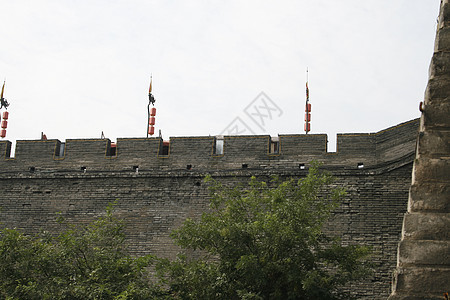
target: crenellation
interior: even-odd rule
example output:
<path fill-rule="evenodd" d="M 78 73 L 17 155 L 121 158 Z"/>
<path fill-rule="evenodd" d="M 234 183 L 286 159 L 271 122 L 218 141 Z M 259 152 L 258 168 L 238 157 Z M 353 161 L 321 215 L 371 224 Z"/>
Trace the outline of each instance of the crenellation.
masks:
<path fill-rule="evenodd" d="M 13 144 L 9 141 L 0 141 L 0 161 L 5 159 L 9 159 L 10 158 L 11 148 L 11 144 Z"/>
<path fill-rule="evenodd" d="M 212 155 L 213 155 L 214 137 L 172 137 L 170 140 L 170 152 L 169 154 L 172 165 L 177 168 L 184 168 L 188 165 L 190 165 L 203 168 L 208 166 L 210 160 Z"/>
<path fill-rule="evenodd" d="M 375 148 L 376 143 L 375 134 L 369 133 L 361 133 L 357 134 L 337 134 L 337 152 L 341 155 L 346 155 L 355 156 L 353 155 L 361 156 L 361 155 L 373 157 L 374 159 L 375 155 L 376 147 Z"/>
<path fill-rule="evenodd" d="M 297 157 L 305 155 L 324 155 L 327 151 L 327 134 L 297 134 L 295 135 L 280 135 L 280 152 L 286 157 Z"/>
<path fill-rule="evenodd" d="M 49 162 L 53 160 L 55 156 L 55 152 L 59 141 L 57 140 L 18 140 L 16 143 L 15 159 L 17 162 L 26 164 L 27 163 L 31 164 L 36 161 Z"/>
<path fill-rule="evenodd" d="M 138 166 L 139 169 L 149 169 L 158 167 L 157 160 L 158 150 L 160 142 L 160 138 L 118 138 L 117 143 L 116 154 L 112 162 L 118 166 L 121 166 L 117 169 L 127 170 L 128 169 L 132 170 L 133 166 Z"/>
<path fill-rule="evenodd" d="M 269 149 L 270 135 L 263 135 L 259 136 L 224 136 L 224 148 L 223 152 L 224 154 L 224 158 L 227 162 L 240 160 L 239 161 L 245 160 L 248 161 L 256 161 L 262 159 L 267 159 L 267 155 L 269 154 Z"/>
<path fill-rule="evenodd" d="M 0 142 L 0 149 L 5 155 L 0 161 L 0 167 L 9 172 L 28 172 L 31 166 L 38 169 L 61 170 L 78 170 L 84 166 L 87 170 L 106 171 L 146 170 L 166 170 L 191 169 L 206 170 L 239 169 L 244 167 L 270 169 L 296 168 L 313 160 L 318 160 L 326 165 L 354 169 L 361 165 L 368 167 L 403 159 L 414 152 L 418 121 L 413 120 L 376 133 L 364 134 L 338 134 L 338 152 L 327 153 L 327 134 L 314 134 L 280 135 L 274 139 L 268 135 L 252 136 L 226 136 L 222 138 L 223 144 L 221 153 L 216 153 L 217 137 L 206 136 L 194 137 L 172 137 L 167 142 L 159 138 L 119 138 L 113 149 L 110 139 L 68 139 L 64 143 L 58 140 L 45 140 L 17 141 L 16 156 L 12 161 L 6 154 L 12 145 L 7 141 Z"/>
<path fill-rule="evenodd" d="M 64 160 L 68 161 L 79 162 L 100 162 L 105 159 L 108 153 L 108 148 L 111 142 L 109 139 L 67 139 L 65 145 L 65 151 Z"/>

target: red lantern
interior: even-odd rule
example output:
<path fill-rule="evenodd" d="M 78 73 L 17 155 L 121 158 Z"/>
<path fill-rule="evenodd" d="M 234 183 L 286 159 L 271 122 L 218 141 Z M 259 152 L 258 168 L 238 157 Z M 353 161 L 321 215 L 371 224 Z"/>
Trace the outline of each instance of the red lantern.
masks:
<path fill-rule="evenodd" d="M 150 117 L 149 121 L 149 125 L 155 125 L 155 117 Z"/>
<path fill-rule="evenodd" d="M 7 123 L 9 123 L 5 120 L 4 119 L 1 123 L 1 128 L 6 129 L 7 127 Z"/>
<path fill-rule="evenodd" d="M 310 130 L 310 123 L 306 123 L 305 122 L 304 127 L 305 132 L 309 132 Z"/>
<path fill-rule="evenodd" d="M 155 116 L 156 114 L 156 108 L 154 107 L 152 108 L 151 108 L 150 112 L 150 116 Z"/>
<path fill-rule="evenodd" d="M 3 113 L 3 118 L 4 120 L 8 120 L 9 114 L 9 112 L 5 111 Z"/>
<path fill-rule="evenodd" d="M 148 133 L 149 135 L 153 135 L 154 133 L 154 127 L 153 126 L 149 126 Z"/>
<path fill-rule="evenodd" d="M 6 137 L 6 130 L 4 129 L 3 128 L 0 132 L 0 137 L 2 138 Z"/>
<path fill-rule="evenodd" d="M 306 122 L 310 122 L 311 120 L 311 114 L 309 113 L 305 113 L 305 120 Z"/>
<path fill-rule="evenodd" d="M 305 112 L 311 112 L 311 104 L 309 103 L 307 103 L 305 107 Z"/>

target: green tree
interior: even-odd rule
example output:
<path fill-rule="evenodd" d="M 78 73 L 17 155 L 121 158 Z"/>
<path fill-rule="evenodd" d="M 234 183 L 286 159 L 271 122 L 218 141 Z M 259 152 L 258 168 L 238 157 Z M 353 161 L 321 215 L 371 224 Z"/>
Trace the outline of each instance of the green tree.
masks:
<path fill-rule="evenodd" d="M 299 180 L 290 179 L 286 181 L 274 180 L 268 183 L 252 178 L 247 188 L 237 187 L 231 188 L 224 186 L 209 176 L 205 180 L 211 184 L 210 210 L 202 214 L 199 220 L 187 219 L 181 227 L 172 233 L 172 237 L 178 245 L 187 250 L 196 250 L 197 259 L 188 259 L 181 254 L 176 261 L 164 261 L 160 266 L 161 275 L 173 296 L 182 299 L 349 299 L 349 295 L 340 291 L 340 287 L 350 281 L 358 279 L 368 273 L 365 259 L 369 252 L 367 247 L 356 245 L 341 245 L 338 239 L 327 238 L 322 230 L 325 223 L 332 212 L 339 204 L 339 200 L 345 193 L 341 188 L 331 187 L 332 178 L 329 174 L 318 171 L 318 165 L 314 163 L 306 177 Z"/>
<path fill-rule="evenodd" d="M 28 236 L 15 229 L 4 229 L 0 231 L 0 299 L 157 299 L 160 294 L 158 287 L 152 285 L 147 267 L 155 260 L 153 256 L 133 257 L 129 256 L 124 241 L 123 222 L 113 215 L 113 204 L 106 209 L 106 214 L 86 226 L 78 227 L 68 224 L 61 218 L 58 219 L 62 225 L 67 226 L 63 232 L 55 237 L 45 232 L 35 236 Z"/>

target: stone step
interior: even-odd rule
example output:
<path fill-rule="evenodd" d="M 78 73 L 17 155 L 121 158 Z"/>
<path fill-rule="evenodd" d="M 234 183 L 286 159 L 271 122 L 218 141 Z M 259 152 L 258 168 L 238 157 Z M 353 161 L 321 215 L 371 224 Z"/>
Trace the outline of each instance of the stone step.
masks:
<path fill-rule="evenodd" d="M 450 77 L 445 76 L 445 77 L 439 76 L 441 77 L 433 78 L 429 79 L 425 92 L 424 101 L 425 106 L 439 104 L 448 102 L 450 97 L 449 93 L 450 87 Z"/>
<path fill-rule="evenodd" d="M 448 76 L 449 73 L 450 75 L 450 52 L 444 51 L 439 51 L 441 52 L 436 52 L 433 54 L 431 62 L 429 68 L 429 78 L 433 78 L 441 76 Z"/>
<path fill-rule="evenodd" d="M 434 267 L 441 266 L 450 268 L 450 241 L 428 240 L 408 240 L 404 239 L 399 243 L 398 252 L 398 267 L 418 266 L 429 267 Z"/>
<path fill-rule="evenodd" d="M 449 155 L 450 151 L 450 130 L 446 131 L 442 130 L 436 131 L 428 130 L 430 131 L 421 132 L 419 133 L 418 142 L 417 154 L 419 158 L 427 157 L 428 158 L 439 158 L 444 157 Z M 450 113 L 447 119 L 450 120 Z"/>
<path fill-rule="evenodd" d="M 441 5 L 439 17 L 438 29 L 435 41 L 435 52 L 442 51 L 449 51 L 450 49 L 450 12 L 449 14 L 450 9 L 449 4 L 447 0 L 442 0 L 444 1 Z"/>
<path fill-rule="evenodd" d="M 446 128 L 446 129 L 450 128 L 450 105 L 449 101 L 444 103 L 434 103 L 433 105 L 429 105 L 425 104 L 423 107 L 423 114 L 421 120 L 420 130 L 423 131 L 438 128 L 436 129 Z"/>
<path fill-rule="evenodd" d="M 444 183 L 450 181 L 450 157 L 446 158 L 424 158 L 416 159 L 414 163 L 412 183 L 414 184 L 421 183 L 426 183 L 433 182 Z"/>
<path fill-rule="evenodd" d="M 437 240 L 446 241 L 450 240 L 450 213 L 406 213 L 404 217 L 403 223 L 403 227 L 402 238 L 405 240 Z"/>
<path fill-rule="evenodd" d="M 447 183 L 422 183 L 420 184 L 413 184 L 410 188 L 408 206 L 408 212 L 435 212 L 450 213 L 450 185 Z"/>
<path fill-rule="evenodd" d="M 437 299 L 433 297 L 442 296 L 444 292 L 450 291 L 450 268 L 397 268 L 393 275 L 393 295 L 400 295 L 407 298 L 399 298 L 391 297 L 388 299 Z M 426 298 L 428 296 L 431 298 Z"/>
<path fill-rule="evenodd" d="M 437 293 L 433 295 L 429 293 L 420 295 L 421 294 L 410 294 L 402 293 L 401 295 L 397 294 L 392 295 L 387 299 L 390 300 L 444 300 L 443 293 Z"/>

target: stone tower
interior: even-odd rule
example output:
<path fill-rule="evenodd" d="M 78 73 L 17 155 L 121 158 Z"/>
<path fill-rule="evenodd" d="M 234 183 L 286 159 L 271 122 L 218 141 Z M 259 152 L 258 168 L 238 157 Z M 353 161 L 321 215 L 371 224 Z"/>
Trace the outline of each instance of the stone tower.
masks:
<path fill-rule="evenodd" d="M 398 247 L 397 267 L 394 274 L 394 278 L 390 300 L 399 299 L 444 299 L 443 293 L 450 292 L 450 147 L 450 6 L 448 0 L 441 0 L 440 11 L 434 52 L 429 70 L 429 79 L 425 94 L 424 101 L 420 108 L 422 112 L 419 131 L 407 212 L 404 217 L 401 242 Z"/>

